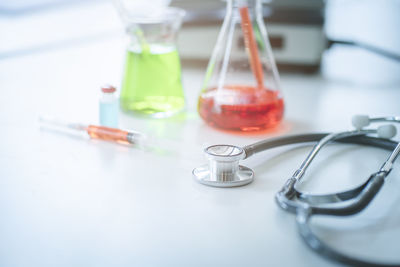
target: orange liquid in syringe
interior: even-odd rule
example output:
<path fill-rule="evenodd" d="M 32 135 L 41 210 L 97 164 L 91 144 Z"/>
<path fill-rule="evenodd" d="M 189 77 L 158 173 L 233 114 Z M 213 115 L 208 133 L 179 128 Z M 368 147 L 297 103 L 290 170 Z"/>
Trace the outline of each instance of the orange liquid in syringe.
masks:
<path fill-rule="evenodd" d="M 113 128 L 102 126 L 89 125 L 86 130 L 90 137 L 92 138 L 115 142 L 122 144 L 131 144 L 128 139 L 129 132 L 114 128 Z"/>
<path fill-rule="evenodd" d="M 216 127 L 227 129 L 232 129 L 246 131 L 258 130 L 272 127 L 279 123 L 282 119 L 284 110 L 284 105 L 283 98 L 279 96 L 279 92 L 271 90 L 247 86 L 226 86 L 220 90 L 212 88 L 202 93 L 199 99 L 198 107 L 200 116 L 209 124 Z"/>

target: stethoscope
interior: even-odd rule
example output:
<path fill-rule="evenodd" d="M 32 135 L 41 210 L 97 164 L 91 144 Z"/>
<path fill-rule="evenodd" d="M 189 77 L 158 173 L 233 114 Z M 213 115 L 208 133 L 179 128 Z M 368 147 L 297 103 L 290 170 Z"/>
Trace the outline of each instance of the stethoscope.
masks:
<path fill-rule="evenodd" d="M 239 161 L 247 158 L 259 152 L 276 147 L 285 145 L 309 142 L 318 142 L 313 148 L 301 165 L 287 181 L 275 197 L 276 202 L 282 209 L 297 215 L 296 220 L 301 237 L 310 248 L 321 255 L 339 262 L 352 265 L 375 266 L 400 266 L 400 264 L 384 264 L 370 262 L 343 254 L 330 247 L 319 239 L 311 230 L 309 223 L 312 216 L 317 215 L 346 216 L 355 214 L 363 210 L 372 200 L 379 191 L 393 167 L 393 164 L 400 153 L 400 143 L 390 140 L 396 133 L 396 128 L 392 125 L 383 125 L 375 129 L 364 129 L 372 122 L 400 122 L 400 117 L 387 117 L 371 118 L 363 115 L 353 116 L 352 122 L 356 130 L 329 134 L 325 133 L 307 134 L 281 137 L 264 140 L 244 147 L 229 145 L 214 145 L 207 147 L 204 151 L 209 163 L 194 169 L 193 176 L 199 183 L 216 187 L 232 187 L 245 185 L 251 183 L 254 178 L 254 173 L 250 168 L 239 165 Z M 378 171 L 372 174 L 365 183 L 355 188 L 345 191 L 332 194 L 316 195 L 299 191 L 296 186 L 301 180 L 309 166 L 320 150 L 327 144 L 334 142 L 348 143 L 372 146 L 393 151 Z M 375 133 L 378 137 L 366 136 Z"/>

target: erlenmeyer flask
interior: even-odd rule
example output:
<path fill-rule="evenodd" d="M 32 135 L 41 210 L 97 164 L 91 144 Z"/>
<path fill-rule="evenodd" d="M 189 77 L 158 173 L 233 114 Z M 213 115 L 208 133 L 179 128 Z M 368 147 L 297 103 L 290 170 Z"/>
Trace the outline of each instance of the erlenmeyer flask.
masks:
<path fill-rule="evenodd" d="M 262 16 L 261 0 L 227 0 L 227 12 L 212 55 L 209 62 L 198 104 L 198 110 L 201 117 L 210 125 L 221 128 L 245 131 L 258 130 L 274 126 L 280 122 L 283 116 L 284 104 L 279 85 L 279 76 L 270 45 Z"/>

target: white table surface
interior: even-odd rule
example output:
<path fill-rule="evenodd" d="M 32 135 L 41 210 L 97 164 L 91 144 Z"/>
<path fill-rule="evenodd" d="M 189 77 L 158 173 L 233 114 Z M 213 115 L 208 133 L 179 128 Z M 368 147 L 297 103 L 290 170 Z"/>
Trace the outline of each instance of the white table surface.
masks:
<path fill-rule="evenodd" d="M 141 118 L 120 113 L 120 127 L 140 131 L 158 138 L 166 149 L 156 152 L 142 151 L 134 148 L 52 132 L 39 127 L 38 120 L 39 113 L 54 116 L 72 121 L 97 124 L 98 120 L 97 98 L 100 85 L 107 83 L 119 85 L 121 77 L 124 43 L 120 37 L 109 38 L 0 59 L 0 266 L 335 266 L 335 264 L 315 254 L 304 245 L 297 233 L 294 216 L 279 209 L 274 201 L 274 195 L 299 165 L 310 147 L 294 146 L 272 150 L 250 158 L 242 163 L 255 170 L 255 181 L 248 186 L 229 189 L 210 188 L 196 183 L 192 178 L 191 172 L 194 167 L 206 163 L 201 151 L 205 145 L 223 143 L 243 145 L 269 137 L 295 133 L 335 131 L 351 128 L 350 119 L 353 114 L 390 115 L 400 114 L 400 85 L 384 86 L 360 86 L 328 81 L 318 75 L 282 74 L 282 88 L 286 104 L 285 119 L 277 129 L 248 134 L 220 131 L 207 126 L 197 115 L 196 102 L 205 69 L 187 67 L 183 68 L 183 81 L 187 102 L 186 112 L 173 118 L 161 120 Z M 400 236 L 400 169 L 397 163 L 396 168 L 373 203 L 361 214 L 343 219 L 315 219 L 314 228 L 321 238 L 343 252 L 377 260 L 400 261 L 398 240 Z M 389 153 L 373 148 L 340 145 L 327 148 L 324 154 L 312 166 L 303 188 L 318 193 L 331 192 L 361 183 L 378 168 Z"/>

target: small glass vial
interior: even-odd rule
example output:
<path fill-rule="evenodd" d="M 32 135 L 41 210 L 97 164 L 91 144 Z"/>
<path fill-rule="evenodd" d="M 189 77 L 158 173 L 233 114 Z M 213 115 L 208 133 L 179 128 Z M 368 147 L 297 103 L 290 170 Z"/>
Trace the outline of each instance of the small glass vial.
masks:
<path fill-rule="evenodd" d="M 99 101 L 99 121 L 100 125 L 110 127 L 117 128 L 118 126 L 119 101 L 116 95 L 116 88 L 110 85 L 106 85 L 101 88 L 101 95 Z"/>

